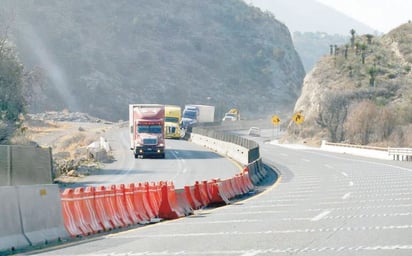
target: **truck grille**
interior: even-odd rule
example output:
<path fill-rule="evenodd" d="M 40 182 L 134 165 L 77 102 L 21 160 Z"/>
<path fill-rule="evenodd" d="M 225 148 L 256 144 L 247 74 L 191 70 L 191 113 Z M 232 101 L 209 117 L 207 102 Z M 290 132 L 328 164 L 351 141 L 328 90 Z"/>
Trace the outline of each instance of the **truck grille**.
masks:
<path fill-rule="evenodd" d="M 157 138 L 147 138 L 143 139 L 143 144 L 146 145 L 157 145 Z"/>

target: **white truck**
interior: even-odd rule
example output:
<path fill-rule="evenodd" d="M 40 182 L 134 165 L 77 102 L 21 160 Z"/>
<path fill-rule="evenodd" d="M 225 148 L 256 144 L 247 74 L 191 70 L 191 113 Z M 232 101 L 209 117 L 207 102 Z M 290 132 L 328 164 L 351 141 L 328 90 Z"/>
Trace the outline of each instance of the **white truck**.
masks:
<path fill-rule="evenodd" d="M 230 109 L 226 114 L 225 112 L 225 115 L 222 120 L 223 122 L 226 121 L 236 121 L 240 120 L 240 114 L 238 109 L 234 108 Z"/>
<path fill-rule="evenodd" d="M 187 104 L 189 105 L 186 105 L 183 111 L 182 122 L 182 128 L 187 129 L 199 124 L 204 123 L 209 123 L 214 122 L 215 107 L 213 106 L 207 105 Z"/>

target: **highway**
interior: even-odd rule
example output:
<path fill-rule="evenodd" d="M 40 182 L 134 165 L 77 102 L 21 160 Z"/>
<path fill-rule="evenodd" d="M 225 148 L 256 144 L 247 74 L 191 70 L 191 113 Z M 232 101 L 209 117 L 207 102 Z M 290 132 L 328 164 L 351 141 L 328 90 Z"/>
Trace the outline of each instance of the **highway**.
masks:
<path fill-rule="evenodd" d="M 166 155 L 165 159 L 135 159 L 130 148 L 130 139 L 127 127 L 117 128 L 117 127 L 108 131 L 105 136 L 112 149 L 115 161 L 103 164 L 102 169 L 84 178 L 72 186 L 89 186 L 119 184 L 125 184 L 137 182 L 144 182 L 173 181 L 176 188 L 182 188 L 186 185 L 193 185 L 196 181 L 209 180 L 216 178 L 230 178 L 241 171 L 242 167 L 238 164 L 208 150 L 198 145 L 182 140 L 176 140 L 170 139 L 166 140 Z"/>
<path fill-rule="evenodd" d="M 261 154 L 265 163 L 276 167 L 280 177 L 276 183 L 264 192 L 248 199 L 223 207 L 198 211 L 192 216 L 102 236 L 48 251 L 36 252 L 36 255 L 169 255 L 240 255 L 244 256 L 265 255 L 363 255 L 412 255 L 412 169 L 410 164 L 372 159 L 308 149 L 293 149 L 265 143 L 265 138 L 256 138 L 261 144 Z M 203 159 L 197 159 L 198 165 L 202 165 Z M 179 174 L 176 178 L 184 176 Z"/>

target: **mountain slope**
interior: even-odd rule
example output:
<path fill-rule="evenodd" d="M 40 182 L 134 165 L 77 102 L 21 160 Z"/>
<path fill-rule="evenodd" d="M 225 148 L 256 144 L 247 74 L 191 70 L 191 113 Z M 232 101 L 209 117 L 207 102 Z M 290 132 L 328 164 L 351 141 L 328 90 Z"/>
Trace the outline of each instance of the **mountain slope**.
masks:
<path fill-rule="evenodd" d="M 237 107 L 244 113 L 243 117 L 268 116 L 276 111 L 290 111 L 299 95 L 304 74 L 303 66 L 293 46 L 288 29 L 270 15 L 248 6 L 239 0 L 219 1 L 179 1 L 135 1 L 129 0 L 111 1 L 107 0 L 95 1 L 55 1 L 51 0 L 37 1 L 25 0 L 21 1 L 3 0 L 2 6 L 16 13 L 13 36 L 24 63 L 30 68 L 36 67 L 40 77 L 44 77 L 44 83 L 30 103 L 31 112 L 67 108 L 73 111 L 82 111 L 109 120 L 127 119 L 127 103 L 158 103 L 183 105 L 187 103 L 212 104 L 216 106 L 219 118 L 228 108 Z M 47 101 L 38 100 L 46 95 Z"/>
<path fill-rule="evenodd" d="M 403 146 L 412 144 L 412 82 L 412 75 L 411 71 L 412 63 L 412 24 L 408 23 L 397 28 L 386 35 L 378 37 L 368 36 L 355 36 L 352 41 L 333 49 L 330 55 L 321 59 L 310 73 L 306 75 L 301 95 L 295 105 L 295 111 L 301 111 L 305 117 L 305 123 L 297 129 L 292 126 L 289 135 L 304 138 L 326 139 L 336 142 L 345 142 L 361 144 L 369 144 Z"/>

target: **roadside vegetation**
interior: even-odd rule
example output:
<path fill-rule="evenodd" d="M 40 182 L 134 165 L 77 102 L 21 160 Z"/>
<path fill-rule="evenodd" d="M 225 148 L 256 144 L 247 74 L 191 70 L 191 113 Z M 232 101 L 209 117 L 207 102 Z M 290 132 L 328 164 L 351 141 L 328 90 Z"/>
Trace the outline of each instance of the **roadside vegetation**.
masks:
<path fill-rule="evenodd" d="M 346 44 L 340 45 L 330 44 L 330 55 L 321 59 L 308 79 L 312 85 L 318 83 L 318 95 L 312 95 L 317 109 L 305 109 L 304 112 L 317 113 L 301 127 L 299 136 L 303 138 L 316 137 L 334 142 L 341 142 L 366 145 L 393 146 L 412 146 L 412 138 L 412 24 L 409 22 L 383 36 L 368 35 L 357 35 L 355 30 L 350 30 L 350 39 Z M 307 95 L 301 95 L 305 97 L 311 98 Z"/>
<path fill-rule="evenodd" d="M 13 44 L 9 41 L 7 36 L 9 28 L 7 24 L 9 24 L 0 13 L 0 143 L 2 144 L 7 143 L 10 135 L 18 124 L 19 116 L 25 112 L 25 101 L 23 95 L 24 71 L 23 66 L 17 56 L 17 54 Z"/>

